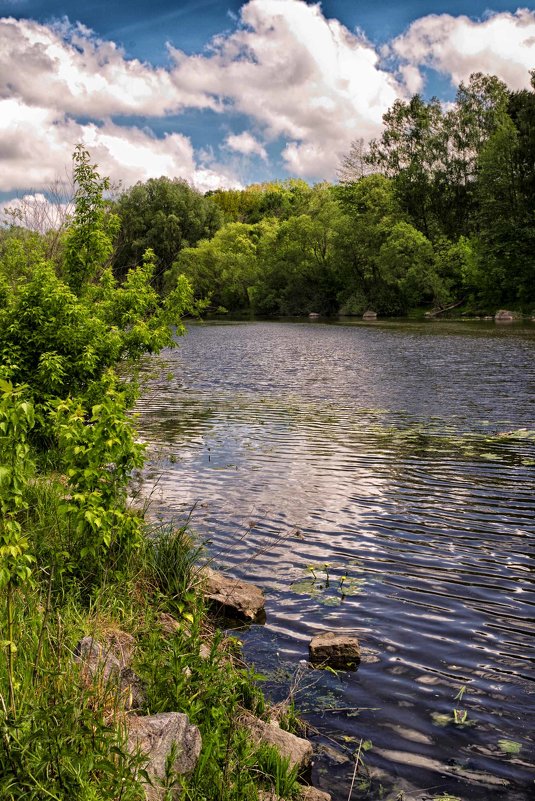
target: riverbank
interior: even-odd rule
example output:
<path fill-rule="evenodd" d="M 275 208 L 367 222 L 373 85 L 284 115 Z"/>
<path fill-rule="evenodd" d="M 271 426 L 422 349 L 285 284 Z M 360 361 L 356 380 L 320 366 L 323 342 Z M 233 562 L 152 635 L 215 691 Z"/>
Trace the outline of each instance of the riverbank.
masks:
<path fill-rule="evenodd" d="M 311 798 L 297 780 L 307 768 L 312 750 L 307 741 L 302 760 L 252 735 L 244 723 L 247 718 L 276 727 L 282 740 L 286 729 L 299 726 L 291 701 L 271 711 L 252 672 L 241 658 L 239 641 L 217 629 L 204 599 L 199 549 L 187 530 L 146 524 L 138 547 L 123 560 L 117 551 L 110 553 L 107 568 L 89 590 L 83 573 L 60 568 L 61 553 L 51 551 L 68 535 L 68 523 L 58 511 L 65 493 L 64 480 L 48 478 L 28 485 L 28 507 L 21 522 L 35 544 L 34 583 L 13 590 L 7 630 L 11 657 L 0 664 L 0 699 L 2 706 L 2 748 L 0 752 L 0 796 L 7 801 L 51 798 L 61 801 L 142 801 L 170 801 L 179 796 L 190 801 L 255 801 L 260 798 Z"/>

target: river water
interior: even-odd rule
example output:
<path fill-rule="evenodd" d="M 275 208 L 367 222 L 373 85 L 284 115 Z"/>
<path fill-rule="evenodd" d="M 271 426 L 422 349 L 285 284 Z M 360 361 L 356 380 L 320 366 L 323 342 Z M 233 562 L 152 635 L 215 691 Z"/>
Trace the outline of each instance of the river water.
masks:
<path fill-rule="evenodd" d="M 332 793 L 333 801 L 347 801 L 351 786 L 355 753 L 362 741 L 367 750 L 351 799 L 432 799 L 448 793 L 465 801 L 524 801 L 535 796 L 535 631 L 534 554 L 535 515 L 534 362 L 535 325 L 431 322 L 419 323 L 327 324 L 312 322 L 195 323 L 176 349 L 150 361 L 145 389 L 138 406 L 140 434 L 151 446 L 142 492 L 152 499 L 153 511 L 181 522 L 193 508 L 192 522 L 217 566 L 261 585 L 267 596 L 267 623 L 241 632 L 246 656 L 265 677 L 265 688 L 276 701 L 284 698 L 298 673 L 297 704 L 315 730 L 319 756 L 314 767 L 315 783 Z M 307 659 L 309 637 L 326 629 L 358 635 L 364 658 L 356 672 L 306 671 L 300 662 Z"/>

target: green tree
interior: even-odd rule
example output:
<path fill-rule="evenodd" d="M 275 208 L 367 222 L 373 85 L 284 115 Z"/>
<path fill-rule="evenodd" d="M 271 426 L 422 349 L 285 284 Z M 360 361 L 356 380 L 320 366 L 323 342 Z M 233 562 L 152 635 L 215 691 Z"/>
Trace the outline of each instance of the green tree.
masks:
<path fill-rule="evenodd" d="M 120 228 L 113 263 L 114 274 L 120 279 L 132 268 L 138 265 L 148 247 L 155 253 L 155 269 L 153 280 L 157 288 L 161 290 L 163 274 L 171 268 L 182 248 L 193 246 L 202 239 L 210 238 L 222 224 L 222 214 L 218 205 L 208 197 L 204 197 L 185 181 L 162 177 L 137 184 L 122 195 L 117 201 L 116 210 L 120 220 Z"/>
<path fill-rule="evenodd" d="M 173 267 L 165 276 L 165 287 L 173 287 L 181 273 L 192 283 L 196 299 L 208 299 L 211 308 L 238 311 L 248 308 L 251 303 L 251 292 L 256 280 L 258 267 L 257 256 L 258 243 L 263 233 L 264 224 L 253 225 L 237 222 L 229 223 L 218 230 L 212 239 L 203 240 L 195 247 L 183 249 Z"/>
<path fill-rule="evenodd" d="M 83 286 L 97 277 L 99 271 L 107 265 L 113 252 L 113 241 L 118 228 L 118 217 L 110 213 L 104 195 L 110 186 L 109 178 L 101 178 L 95 165 L 90 163 L 90 153 L 79 143 L 73 153 L 75 190 L 75 210 L 74 217 L 66 233 L 64 256 L 64 271 L 67 282 L 75 293 L 79 294 Z"/>

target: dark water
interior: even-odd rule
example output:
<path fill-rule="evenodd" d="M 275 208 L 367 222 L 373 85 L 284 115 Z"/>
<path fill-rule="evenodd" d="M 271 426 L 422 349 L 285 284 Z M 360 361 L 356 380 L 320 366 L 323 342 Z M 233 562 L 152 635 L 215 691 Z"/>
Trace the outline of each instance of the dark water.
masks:
<path fill-rule="evenodd" d="M 367 785 L 354 788 L 352 798 L 429 799 L 448 793 L 461 799 L 519 801 L 534 797 L 535 663 L 534 531 L 535 527 L 534 325 L 430 323 L 327 325 L 315 323 L 204 324 L 192 326 L 178 349 L 151 363 L 152 376 L 139 406 L 141 435 L 151 444 L 152 459 L 143 490 L 152 494 L 154 508 L 181 520 L 196 502 L 192 525 L 207 539 L 216 563 L 263 586 L 267 596 L 267 624 L 242 633 L 246 654 L 267 677 L 266 687 L 277 701 L 286 695 L 301 661 L 307 658 L 309 637 L 325 629 L 358 634 L 364 648 L 364 658 L 356 673 L 303 672 L 296 700 L 318 732 L 315 739 L 322 752 L 314 768 L 316 782 L 340 801 L 348 799 L 355 751 L 362 739 L 373 744 L 365 753 Z"/>

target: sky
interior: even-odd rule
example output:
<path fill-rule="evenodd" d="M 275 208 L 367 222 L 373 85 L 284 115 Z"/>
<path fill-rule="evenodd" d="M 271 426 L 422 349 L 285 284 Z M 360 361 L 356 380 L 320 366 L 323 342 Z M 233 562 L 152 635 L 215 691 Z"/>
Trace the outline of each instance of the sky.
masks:
<path fill-rule="evenodd" d="M 535 5 L 495 0 L 373 0 L 325 0 L 320 4 L 299 0 L 185 0 L 112 0 L 93 2 L 46 0 L 0 0 L 0 206 L 22 197 L 42 199 L 54 181 L 69 173 L 73 146 L 82 141 L 102 173 L 124 187 L 161 175 L 185 179 L 202 191 L 297 176 L 308 181 L 334 180 L 340 161 L 354 139 L 368 140 L 381 135 L 382 116 L 396 99 L 406 100 L 416 92 L 451 102 L 459 84 L 476 71 L 495 74 L 514 90 L 530 88 L 529 70 L 535 68 Z"/>

